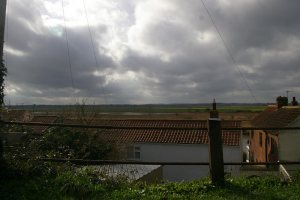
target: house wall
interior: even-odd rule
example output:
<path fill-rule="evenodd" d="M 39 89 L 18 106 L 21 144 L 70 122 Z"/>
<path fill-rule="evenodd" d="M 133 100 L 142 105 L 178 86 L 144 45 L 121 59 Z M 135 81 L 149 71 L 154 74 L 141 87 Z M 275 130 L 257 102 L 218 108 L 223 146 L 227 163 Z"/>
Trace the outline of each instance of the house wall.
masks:
<path fill-rule="evenodd" d="M 279 142 L 280 140 L 279 147 L 279 160 L 286 161 L 300 161 L 300 130 L 292 130 L 288 131 L 282 131 L 279 135 Z"/>
<path fill-rule="evenodd" d="M 253 162 L 274 162 L 278 160 L 278 133 L 272 132 L 268 132 L 261 130 L 256 130 L 251 132 L 250 135 L 250 161 Z"/>
<path fill-rule="evenodd" d="M 200 144 L 161 144 L 139 143 L 134 145 L 140 147 L 140 161 L 150 161 L 173 162 L 209 162 L 209 154 L 208 145 Z M 170 181 L 180 181 L 184 180 L 187 181 L 207 176 L 209 175 L 209 166 L 163 166 L 163 179 Z M 242 157 L 241 150 L 239 146 L 223 146 L 224 162 L 242 162 Z M 239 175 L 239 166 L 225 166 L 225 172 L 235 175 Z"/>
<path fill-rule="evenodd" d="M 300 130 L 284 130 L 286 131 L 281 131 L 279 135 L 279 160 L 282 161 L 300 161 Z M 289 174 L 293 175 L 293 173 L 298 173 L 300 168 L 300 165 L 284 165 L 285 169 L 287 170 Z M 300 118 L 296 119 L 294 123 L 290 124 L 290 126 L 300 126 L 300 121 L 299 119 Z"/>
<path fill-rule="evenodd" d="M 264 131 L 260 130 L 254 130 L 256 131 L 252 131 L 250 135 L 250 162 L 265 162 L 265 144 L 266 134 Z M 260 138 L 261 136 L 261 140 Z"/>
<path fill-rule="evenodd" d="M 278 136 L 279 134 L 275 132 L 268 134 L 268 139 L 269 137 L 267 144 L 267 161 L 270 162 L 275 162 L 279 160 L 279 151 L 278 153 L 279 140 Z"/>
<path fill-rule="evenodd" d="M 279 135 L 279 160 L 286 161 L 300 161 L 300 130 L 283 130 L 285 131 L 281 131 Z M 293 127 L 293 126 L 297 127 L 300 126 L 300 118 L 298 118 L 294 121 L 295 122 L 289 125 L 289 126 Z"/>

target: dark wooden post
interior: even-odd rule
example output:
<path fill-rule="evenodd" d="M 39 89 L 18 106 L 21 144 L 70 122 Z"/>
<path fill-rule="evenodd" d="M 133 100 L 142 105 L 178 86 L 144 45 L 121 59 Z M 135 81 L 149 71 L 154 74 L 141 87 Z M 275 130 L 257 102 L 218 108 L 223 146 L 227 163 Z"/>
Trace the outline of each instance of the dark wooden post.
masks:
<path fill-rule="evenodd" d="M 216 105 L 214 100 L 213 106 L 213 110 L 210 114 L 211 118 L 208 119 L 208 124 L 209 146 L 209 161 L 210 175 L 212 182 L 213 185 L 219 186 L 223 186 L 224 184 L 224 168 L 222 139 L 221 136 L 221 121 L 219 117 L 218 119 L 218 113 L 216 110 Z"/>
<path fill-rule="evenodd" d="M 0 3 L 0 59 L 4 58 L 3 57 L 3 50 L 4 38 L 5 26 L 6 10 L 6 0 L 1 0 Z"/>
<path fill-rule="evenodd" d="M 2 69 L 3 54 L 4 36 L 5 30 L 5 26 L 6 8 L 6 0 L 1 0 L 0 3 L 0 64 Z M 3 123 L 2 125 L 1 120 L 1 114 L 0 116 L 0 162 L 2 162 L 1 160 L 3 152 L 3 146 L 1 136 L 1 131 Z M 4 102 L 3 97 L 2 93 L 1 95 L 2 97 L 0 97 L 1 98 L 0 101 L 1 103 L 0 108 L 0 112 L 2 112 L 2 103 Z M 5 85 L 4 84 L 3 82 L 3 85 L 1 83 L 0 86 L 1 86 Z M 5 77 L 0 77 L 3 78 Z"/>

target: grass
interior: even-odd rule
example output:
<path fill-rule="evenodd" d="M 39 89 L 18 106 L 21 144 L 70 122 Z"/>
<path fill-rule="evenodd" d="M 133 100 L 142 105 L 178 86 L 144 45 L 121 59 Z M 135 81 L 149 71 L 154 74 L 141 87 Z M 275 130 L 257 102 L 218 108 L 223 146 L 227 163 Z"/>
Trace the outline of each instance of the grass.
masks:
<path fill-rule="evenodd" d="M 273 177 L 235 178 L 227 178 L 225 187 L 214 187 L 207 178 L 190 182 L 168 183 L 149 185 L 142 183 L 128 183 L 125 178 L 113 179 L 100 179 L 96 176 L 88 171 L 74 171 L 66 170 L 54 175 L 50 175 L 23 177 L 0 180 L 0 199 L 91 199 L 107 199 L 111 200 L 116 199 L 147 199 L 151 200 L 160 199 L 212 199 L 216 200 L 227 199 L 260 199 L 267 200 L 300 199 L 300 179 L 298 178 L 293 182 L 288 184 L 280 182 L 279 178 Z"/>

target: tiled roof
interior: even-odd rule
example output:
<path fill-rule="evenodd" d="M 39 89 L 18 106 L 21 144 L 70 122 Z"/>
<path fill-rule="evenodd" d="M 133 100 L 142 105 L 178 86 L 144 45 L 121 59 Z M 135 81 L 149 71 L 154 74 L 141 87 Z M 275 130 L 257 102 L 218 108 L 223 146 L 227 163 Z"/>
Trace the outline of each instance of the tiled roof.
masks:
<path fill-rule="evenodd" d="M 162 143 L 185 144 L 208 144 L 208 130 L 163 130 L 155 129 L 157 130 L 145 129 L 119 129 L 116 127 L 158 127 L 185 128 L 207 128 L 207 120 L 95 120 L 91 122 L 91 125 L 102 125 L 115 126 L 117 129 L 111 129 L 103 130 L 101 134 L 106 141 L 111 142 L 121 142 L 130 143 L 134 142 L 147 143 Z M 223 131 L 222 133 L 223 145 L 238 146 L 240 142 L 240 131 Z M 241 127 L 241 121 L 231 121 L 222 121 L 221 123 L 222 127 L 231 127 L 236 128 Z M 80 120 L 74 119 L 66 119 L 62 121 L 65 124 L 81 124 Z"/>
<path fill-rule="evenodd" d="M 145 143 L 161 143 L 184 144 L 208 144 L 208 130 L 170 130 L 128 129 L 115 129 L 105 130 L 102 133 L 105 140 L 112 142 L 119 142 L 132 143 L 136 142 Z M 93 124 L 101 125 L 105 125 L 134 127 L 165 127 L 188 128 L 207 128 L 207 121 L 203 120 L 111 120 L 109 121 L 102 121 L 94 122 Z M 223 145 L 238 146 L 240 141 L 240 131 L 223 131 L 222 133 Z M 221 121 L 222 127 L 241 127 L 241 122 L 239 121 Z"/>
<path fill-rule="evenodd" d="M 111 142 L 134 143 L 160 143 L 183 144 L 209 144 L 208 137 L 208 131 L 204 130 L 150 130 L 146 129 L 142 130 L 134 129 L 109 129 L 111 130 L 106 130 L 102 133 L 105 140 Z M 222 131 L 222 139 L 224 145 L 235 146 L 239 146 L 240 142 L 240 131 Z"/>
<path fill-rule="evenodd" d="M 160 143 L 183 144 L 208 144 L 208 132 L 205 130 L 197 130 L 193 131 L 189 130 L 144 130 L 130 129 L 132 130 L 124 129 L 113 129 L 109 130 L 106 130 L 102 133 L 105 140 L 110 142 L 139 143 Z M 240 143 L 240 131 L 223 131 L 222 134 L 223 144 L 231 146 L 238 146 Z"/>
<path fill-rule="evenodd" d="M 34 116 L 32 120 L 30 121 L 32 122 L 49 123 L 53 123 L 59 118 L 56 116 Z M 32 126 L 33 132 L 37 134 L 41 134 L 49 127 L 47 126 Z"/>
<path fill-rule="evenodd" d="M 3 114 L 3 118 L 6 120 L 11 121 L 29 121 L 32 117 L 31 113 L 30 112 L 26 110 L 12 109 L 10 110 L 6 110 L 8 111 L 1 113 Z"/>
<path fill-rule="evenodd" d="M 93 120 L 90 125 L 105 125 L 119 127 L 163 127 L 182 128 L 206 128 L 207 126 L 207 121 L 205 120 Z M 223 127 L 235 127 L 237 128 L 241 126 L 241 121 L 236 121 L 227 120 L 225 121 L 221 121 L 222 128 Z M 67 119 L 62 122 L 68 124 L 80 124 L 80 120 L 71 119 Z"/>
<path fill-rule="evenodd" d="M 267 109 L 255 118 L 253 120 L 252 125 L 258 127 L 285 127 L 292 123 L 296 118 L 300 116 L 300 107 L 282 107 L 284 108 L 276 109 Z"/>

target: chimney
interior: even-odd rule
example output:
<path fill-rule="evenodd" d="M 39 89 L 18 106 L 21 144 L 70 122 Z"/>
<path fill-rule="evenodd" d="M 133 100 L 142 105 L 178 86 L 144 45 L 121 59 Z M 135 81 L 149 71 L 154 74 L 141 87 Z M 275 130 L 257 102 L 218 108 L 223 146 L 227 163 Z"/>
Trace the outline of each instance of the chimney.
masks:
<path fill-rule="evenodd" d="M 298 106 L 298 102 L 294 96 L 292 101 L 292 103 L 291 101 L 292 106 Z"/>
<path fill-rule="evenodd" d="M 288 98 L 286 97 L 278 96 L 276 100 L 277 101 L 277 105 L 278 109 L 282 108 L 284 106 L 288 106 Z"/>
<path fill-rule="evenodd" d="M 210 111 L 210 118 L 219 118 L 219 114 L 217 110 L 216 109 L 216 103 L 214 98 L 213 102 L 212 107 L 213 105 L 213 110 Z"/>

